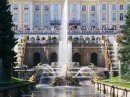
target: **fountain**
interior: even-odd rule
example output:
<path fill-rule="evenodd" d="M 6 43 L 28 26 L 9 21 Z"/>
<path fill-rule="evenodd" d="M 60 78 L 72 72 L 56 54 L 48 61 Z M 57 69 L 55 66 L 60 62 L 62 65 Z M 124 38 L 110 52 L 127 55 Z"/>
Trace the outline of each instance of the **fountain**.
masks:
<path fill-rule="evenodd" d="M 27 95 L 22 95 L 22 97 L 62 97 L 60 96 L 67 97 L 98 97 L 105 97 L 105 95 L 100 92 L 96 91 L 94 87 L 90 85 L 85 87 L 79 85 L 79 79 L 77 78 L 81 78 L 82 79 L 83 77 L 91 79 L 92 75 L 92 68 L 86 66 L 86 67 L 79 68 L 79 64 L 77 63 L 73 63 L 72 60 L 72 45 L 71 41 L 68 40 L 67 30 L 68 28 L 68 0 L 65 0 L 63 11 L 62 25 L 61 38 L 59 42 L 59 58 L 58 63 L 55 63 L 53 62 L 50 67 L 48 64 L 37 65 L 34 69 L 31 70 L 35 70 L 35 74 L 30 78 L 30 81 L 33 81 L 39 78 L 36 77 L 39 77 L 40 79 L 40 84 L 36 85 L 36 90 L 32 91 L 31 94 Z M 50 82 L 47 82 L 48 81 Z"/>

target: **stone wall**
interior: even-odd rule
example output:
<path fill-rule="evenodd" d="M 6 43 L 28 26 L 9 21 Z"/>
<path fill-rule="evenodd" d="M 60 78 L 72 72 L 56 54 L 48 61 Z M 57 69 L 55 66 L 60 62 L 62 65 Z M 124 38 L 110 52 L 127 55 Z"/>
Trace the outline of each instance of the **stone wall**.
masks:
<path fill-rule="evenodd" d="M 34 82 L 30 83 L 29 83 L 21 85 L 14 86 L 10 87 L 12 86 L 4 88 L 0 88 L 0 97 L 22 97 L 23 94 L 29 94 L 27 93 L 31 91 L 29 90 L 33 90 L 35 87 L 35 83 Z"/>
<path fill-rule="evenodd" d="M 103 45 L 99 44 L 73 44 L 72 49 L 72 56 L 76 53 L 78 53 L 79 54 L 81 58 L 81 62 L 80 64 L 81 66 L 85 66 L 90 65 L 91 61 L 91 55 L 92 53 L 96 53 L 97 55 L 97 66 L 100 67 L 105 67 L 105 48 L 104 50 Z M 24 63 L 29 65 L 30 67 L 34 66 L 34 53 L 38 52 L 40 55 L 40 61 L 43 63 L 48 63 L 50 62 L 50 58 L 52 53 L 56 53 L 58 56 L 58 44 L 48 44 L 44 45 L 38 44 L 27 44 L 26 47 L 24 61 Z"/>

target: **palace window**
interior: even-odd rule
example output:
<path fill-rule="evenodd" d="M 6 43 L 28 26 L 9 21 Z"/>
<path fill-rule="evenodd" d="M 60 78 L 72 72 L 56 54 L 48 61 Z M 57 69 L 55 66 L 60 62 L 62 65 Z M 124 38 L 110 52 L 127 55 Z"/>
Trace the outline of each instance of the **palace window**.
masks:
<path fill-rule="evenodd" d="M 58 10 L 58 5 L 56 3 L 54 6 L 54 10 Z"/>
<path fill-rule="evenodd" d="M 14 13 L 13 18 L 14 21 L 18 21 L 18 14 L 16 13 Z"/>
<path fill-rule="evenodd" d="M 76 8 L 77 10 L 75 3 L 73 6 L 73 10 L 76 11 Z"/>
<path fill-rule="evenodd" d="M 104 3 L 102 6 L 102 10 L 106 10 L 106 5 Z"/>
<path fill-rule="evenodd" d="M 44 16 L 44 21 L 47 22 L 49 21 L 49 16 L 50 15 L 46 14 Z"/>
<path fill-rule="evenodd" d="M 91 11 L 95 11 L 95 6 L 93 4 L 91 7 Z"/>
<path fill-rule="evenodd" d="M 120 20 L 124 20 L 124 14 L 122 13 L 120 13 Z"/>
<path fill-rule="evenodd" d="M 25 13 L 24 16 L 24 21 L 28 21 L 29 20 L 29 16 L 28 13 Z"/>
<path fill-rule="evenodd" d="M 86 11 L 86 6 L 84 4 L 82 7 L 82 11 Z"/>
<path fill-rule="evenodd" d="M 130 4 L 127 4 L 126 9 L 127 11 L 129 9 L 130 5 Z"/>
<path fill-rule="evenodd" d="M 106 20 L 106 13 L 103 13 L 102 16 L 102 20 Z"/>
<path fill-rule="evenodd" d="M 35 17 L 35 21 L 38 22 L 40 21 L 40 14 L 36 14 Z"/>
<path fill-rule="evenodd" d="M 49 6 L 48 5 L 44 5 L 46 6 L 44 7 L 47 12 L 49 10 Z"/>
<path fill-rule="evenodd" d="M 112 15 L 112 19 L 113 21 L 116 20 L 116 13 L 113 13 Z"/>
<path fill-rule="evenodd" d="M 86 22 L 86 14 L 82 14 L 82 22 Z"/>
<path fill-rule="evenodd" d="M 91 21 L 94 22 L 95 22 L 96 18 L 95 14 L 92 14 L 91 17 Z"/>
<path fill-rule="evenodd" d="M 54 15 L 54 20 L 57 21 L 58 19 L 58 14 L 56 12 Z"/>
<path fill-rule="evenodd" d="M 116 29 L 116 25 L 113 25 L 112 27 L 115 31 Z"/>
<path fill-rule="evenodd" d="M 116 5 L 114 3 L 112 6 L 112 10 L 116 10 Z"/>
<path fill-rule="evenodd" d="M 106 28 L 106 25 L 102 25 L 102 28 Z"/>
<path fill-rule="evenodd" d="M 24 10 L 28 10 L 29 9 L 28 4 L 25 4 L 24 6 Z"/>
<path fill-rule="evenodd" d="M 14 4 L 14 10 L 18 10 L 18 5 L 16 4 Z"/>
<path fill-rule="evenodd" d="M 120 10 L 123 10 L 124 8 L 123 4 L 120 5 Z"/>
<path fill-rule="evenodd" d="M 72 19 L 73 21 L 77 20 L 77 15 L 74 13 L 72 17 Z"/>
<path fill-rule="evenodd" d="M 35 8 L 35 10 L 40 10 L 40 6 L 38 5 L 36 5 Z"/>

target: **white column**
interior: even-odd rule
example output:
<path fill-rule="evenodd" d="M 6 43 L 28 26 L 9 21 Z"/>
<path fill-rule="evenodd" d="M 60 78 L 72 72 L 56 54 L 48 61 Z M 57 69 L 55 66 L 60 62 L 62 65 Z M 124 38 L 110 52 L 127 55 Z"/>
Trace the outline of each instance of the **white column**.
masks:
<path fill-rule="evenodd" d="M 78 20 L 80 20 L 80 3 L 77 4 L 78 12 Z"/>
<path fill-rule="evenodd" d="M 101 24 L 100 23 L 100 17 L 101 19 L 100 12 L 100 3 L 98 3 L 97 8 L 98 21 L 98 27 L 99 29 Z"/>
<path fill-rule="evenodd" d="M 91 9 L 88 3 L 88 12 L 87 10 L 88 14 L 88 28 L 90 28 L 90 20 L 91 22 L 90 13 Z"/>
<path fill-rule="evenodd" d="M 53 20 L 53 12 L 54 8 L 53 10 L 54 7 L 52 1 L 51 4 L 51 12 L 50 10 L 51 13 L 50 14 L 51 18 L 49 19 Z"/>
<path fill-rule="evenodd" d="M 21 14 L 22 16 L 21 9 L 21 3 L 19 3 L 19 27 L 22 28 L 22 21 Z"/>
<path fill-rule="evenodd" d="M 72 20 L 72 3 L 70 3 L 70 20 Z"/>
<path fill-rule="evenodd" d="M 41 21 L 40 26 L 43 27 L 43 10 L 44 8 L 42 3 L 41 6 L 40 19 Z"/>
<path fill-rule="evenodd" d="M 33 8 L 34 4 L 32 1 L 30 4 L 30 30 L 32 30 L 34 26 L 34 6 Z"/>
<path fill-rule="evenodd" d="M 111 9 L 112 11 L 111 7 L 111 3 L 109 3 L 109 16 L 108 14 L 109 18 L 109 27 L 107 28 L 111 28 L 112 27 L 111 22 L 112 22 L 111 19 L 112 19 L 111 16 L 112 16 Z"/>

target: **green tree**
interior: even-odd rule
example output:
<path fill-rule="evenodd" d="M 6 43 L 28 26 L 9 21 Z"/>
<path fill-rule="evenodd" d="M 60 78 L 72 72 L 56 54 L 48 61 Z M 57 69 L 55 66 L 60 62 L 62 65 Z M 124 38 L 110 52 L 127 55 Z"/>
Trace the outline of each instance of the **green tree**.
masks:
<path fill-rule="evenodd" d="M 126 20 L 125 21 L 125 25 L 123 26 L 123 30 L 121 31 L 123 35 L 121 42 L 120 40 L 119 43 L 121 47 L 119 51 L 120 55 L 121 67 L 121 78 L 126 80 L 130 80 L 130 6 L 127 13 L 125 16 Z"/>
<path fill-rule="evenodd" d="M 5 75 L 4 78 L 11 78 L 11 72 L 10 74 L 11 68 L 11 64 L 15 65 L 14 64 L 15 60 L 16 62 L 16 58 L 13 57 L 17 55 L 16 54 L 13 49 L 16 44 L 17 44 L 17 40 L 14 36 L 15 33 L 10 29 L 14 26 L 12 19 L 12 16 L 10 10 L 9 11 L 10 6 L 8 2 L 6 1 L 8 0 L 1 0 L 0 3 L 0 58 L 2 58 L 3 70 L 3 74 Z"/>

